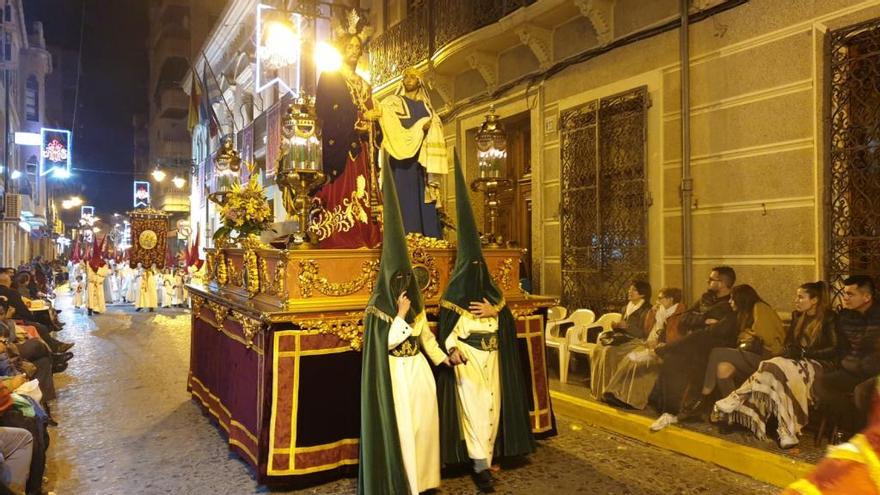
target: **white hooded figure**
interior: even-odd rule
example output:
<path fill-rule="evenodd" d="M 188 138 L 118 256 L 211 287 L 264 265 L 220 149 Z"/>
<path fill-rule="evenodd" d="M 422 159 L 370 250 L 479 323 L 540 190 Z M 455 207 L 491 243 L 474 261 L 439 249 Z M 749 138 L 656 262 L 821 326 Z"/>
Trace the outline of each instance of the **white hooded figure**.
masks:
<path fill-rule="evenodd" d="M 136 268 L 130 270 L 127 297 L 128 301 L 133 303 L 137 306 L 139 299 L 140 288 L 143 278 L 144 269 L 141 263 L 138 263 Z"/>
<path fill-rule="evenodd" d="M 140 281 L 139 288 L 139 294 L 138 301 L 136 305 L 138 311 L 143 308 L 147 308 L 151 313 L 158 305 L 158 293 L 156 279 L 156 275 L 158 271 L 154 263 L 149 269 L 143 271 Z"/>
<path fill-rule="evenodd" d="M 88 295 L 87 304 L 88 312 L 90 315 L 94 313 L 102 313 L 106 311 L 106 305 L 104 289 L 104 280 L 112 273 L 106 264 L 101 265 L 97 270 L 93 270 L 91 266 L 87 264 Z"/>
<path fill-rule="evenodd" d="M 83 279 L 83 275 L 78 275 L 71 281 L 70 285 L 74 295 L 73 299 L 74 303 L 74 307 L 77 309 L 84 305 L 86 290 L 86 285 Z"/>

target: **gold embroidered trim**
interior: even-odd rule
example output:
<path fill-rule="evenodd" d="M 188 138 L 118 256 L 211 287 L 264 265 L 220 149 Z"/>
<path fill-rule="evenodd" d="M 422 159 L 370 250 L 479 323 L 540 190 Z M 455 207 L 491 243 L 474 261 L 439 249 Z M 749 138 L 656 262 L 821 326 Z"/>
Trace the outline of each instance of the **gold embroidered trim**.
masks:
<path fill-rule="evenodd" d="M 313 200 L 316 204 L 309 229 L 320 241 L 327 239 L 332 235 L 339 232 L 348 232 L 359 223 L 367 224 L 369 220 L 366 202 L 367 197 L 366 180 L 363 175 L 359 175 L 356 180 L 356 189 L 351 193 L 350 197 L 345 199 L 331 210 L 326 210 L 317 197 Z"/>
<path fill-rule="evenodd" d="M 365 315 L 372 315 L 388 323 L 392 323 L 394 318 L 386 313 L 380 310 L 374 306 L 368 306 L 365 310 Z"/>
<path fill-rule="evenodd" d="M 418 355 L 422 351 L 417 337 L 409 337 L 391 351 L 390 354 L 395 357 L 410 357 Z"/>
<path fill-rule="evenodd" d="M 472 334 L 466 338 L 459 338 L 459 340 L 472 347 L 480 349 L 484 351 L 496 351 L 499 349 L 497 335 L 493 333 L 493 334 L 486 336 L 478 334 Z"/>

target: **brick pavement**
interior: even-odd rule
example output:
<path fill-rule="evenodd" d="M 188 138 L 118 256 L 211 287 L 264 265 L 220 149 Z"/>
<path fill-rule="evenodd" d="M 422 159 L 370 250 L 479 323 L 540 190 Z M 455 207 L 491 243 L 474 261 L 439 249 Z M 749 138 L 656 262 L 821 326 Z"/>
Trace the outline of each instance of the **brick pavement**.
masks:
<path fill-rule="evenodd" d="M 190 399 L 185 389 L 189 348 L 189 315 L 181 310 L 164 310 L 154 314 L 135 313 L 131 307 L 116 306 L 92 319 L 68 307 L 61 316 L 68 323 L 61 335 L 64 340 L 76 341 L 75 356 L 67 373 L 56 375 L 60 395 L 52 411 L 61 425 L 52 431 L 48 471 L 50 486 L 60 494 L 232 494 L 269 493 L 268 488 L 256 486 L 246 465 L 228 451 L 225 439 Z M 557 494 L 753 494 L 776 493 L 774 488 L 754 480 L 696 460 L 656 448 L 563 418 L 559 418 L 560 436 L 541 442 L 538 451 L 525 466 L 502 471 L 497 492 L 511 494 L 550 493 Z M 275 491 L 271 493 L 354 494 L 355 480 L 346 479 L 301 491 Z M 445 479 L 439 494 L 467 494 L 476 493 L 468 475 Z"/>

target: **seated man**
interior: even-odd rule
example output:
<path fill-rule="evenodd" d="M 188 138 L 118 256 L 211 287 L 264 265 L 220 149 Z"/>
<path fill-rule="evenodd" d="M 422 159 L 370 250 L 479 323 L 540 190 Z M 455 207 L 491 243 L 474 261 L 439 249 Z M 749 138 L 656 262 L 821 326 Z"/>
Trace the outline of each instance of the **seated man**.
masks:
<path fill-rule="evenodd" d="M 27 429 L 8 427 L 0 427 L 0 480 L 4 488 L 8 489 L 10 493 L 24 493 L 26 484 L 28 480 L 34 447 L 33 436 Z"/>
<path fill-rule="evenodd" d="M 844 280 L 843 307 L 839 314 L 838 329 L 839 369 L 824 373 L 816 385 L 816 393 L 820 407 L 828 417 L 838 418 L 840 428 L 852 433 L 864 428 L 866 419 L 864 413 L 859 413 L 855 403 L 855 391 L 858 385 L 880 374 L 880 352 L 877 347 L 880 343 L 880 305 L 874 302 L 875 286 L 871 277 L 864 275 L 855 275 Z"/>
<path fill-rule="evenodd" d="M 10 307 L 14 309 L 14 318 L 21 320 L 35 327 L 39 333 L 40 337 L 49 345 L 52 352 L 59 353 L 67 352 L 75 344 L 61 342 L 54 338 L 49 332 L 60 329 L 55 327 L 46 311 L 32 312 L 25 303 L 20 294 L 11 288 L 11 279 L 8 273 L 0 273 L 0 296 L 5 296 Z"/>
<path fill-rule="evenodd" d="M 707 292 L 702 295 L 700 300 L 682 316 L 680 327 L 685 336 L 678 341 L 656 349 L 656 356 L 662 360 L 659 377 L 653 396 L 653 401 L 661 416 L 650 428 L 656 432 L 671 424 L 679 422 L 677 416 L 689 391 L 694 394 L 698 393 L 708 363 L 709 355 L 714 347 L 729 347 L 736 344 L 735 326 L 722 321 L 733 312 L 729 302 L 731 290 L 736 280 L 735 270 L 727 265 L 713 268 L 709 275 Z"/>

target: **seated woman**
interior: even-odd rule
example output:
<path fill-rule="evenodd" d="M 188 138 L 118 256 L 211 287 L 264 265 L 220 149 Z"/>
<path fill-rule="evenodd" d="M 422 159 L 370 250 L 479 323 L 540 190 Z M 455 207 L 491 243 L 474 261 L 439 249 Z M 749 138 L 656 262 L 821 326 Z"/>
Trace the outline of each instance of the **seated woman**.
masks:
<path fill-rule="evenodd" d="M 658 363 L 640 357 L 648 355 L 648 351 L 679 339 L 679 321 L 686 308 L 682 301 L 682 290 L 677 288 L 664 288 L 659 291 L 656 305 L 647 315 L 645 328 L 651 329 L 644 345 L 632 351 L 622 360 L 610 379 L 602 398 L 607 401 L 620 403 L 639 410 L 645 408 L 658 376 Z"/>
<path fill-rule="evenodd" d="M 798 288 L 789 331 L 786 337 L 783 356 L 761 362 L 756 372 L 740 387 L 725 398 L 715 403 L 713 416 L 722 422 L 739 424 L 749 429 L 760 439 L 767 439 L 767 424 L 772 418 L 776 418 L 779 443 L 782 448 L 789 448 L 798 444 L 798 435 L 807 422 L 809 407 L 814 401 L 812 390 L 816 377 L 823 369 L 833 365 L 837 345 L 836 326 L 836 313 L 831 309 L 828 288 L 823 281 L 804 283 Z"/>
<path fill-rule="evenodd" d="M 731 291 L 730 305 L 734 313 L 726 318 L 733 324 L 737 333 L 737 348 L 717 347 L 711 351 L 703 382 L 702 396 L 679 414 L 679 421 L 706 412 L 712 402 L 710 398 L 717 388 L 722 396 L 727 396 L 736 389 L 738 383 L 742 382 L 758 369 L 759 362 L 782 354 L 785 332 L 781 320 L 772 307 L 762 300 L 753 287 L 744 284 L 733 287 Z"/>
<path fill-rule="evenodd" d="M 628 289 L 627 296 L 629 301 L 622 311 L 623 318 L 620 322 L 613 325 L 613 330 L 599 335 L 600 344 L 593 350 L 591 357 L 591 390 L 595 398 L 602 400 L 612 377 L 618 366 L 629 353 L 643 347 L 648 334 L 645 324 L 646 317 L 651 307 L 645 300 L 651 295 L 651 287 L 647 282 L 635 280 Z"/>

